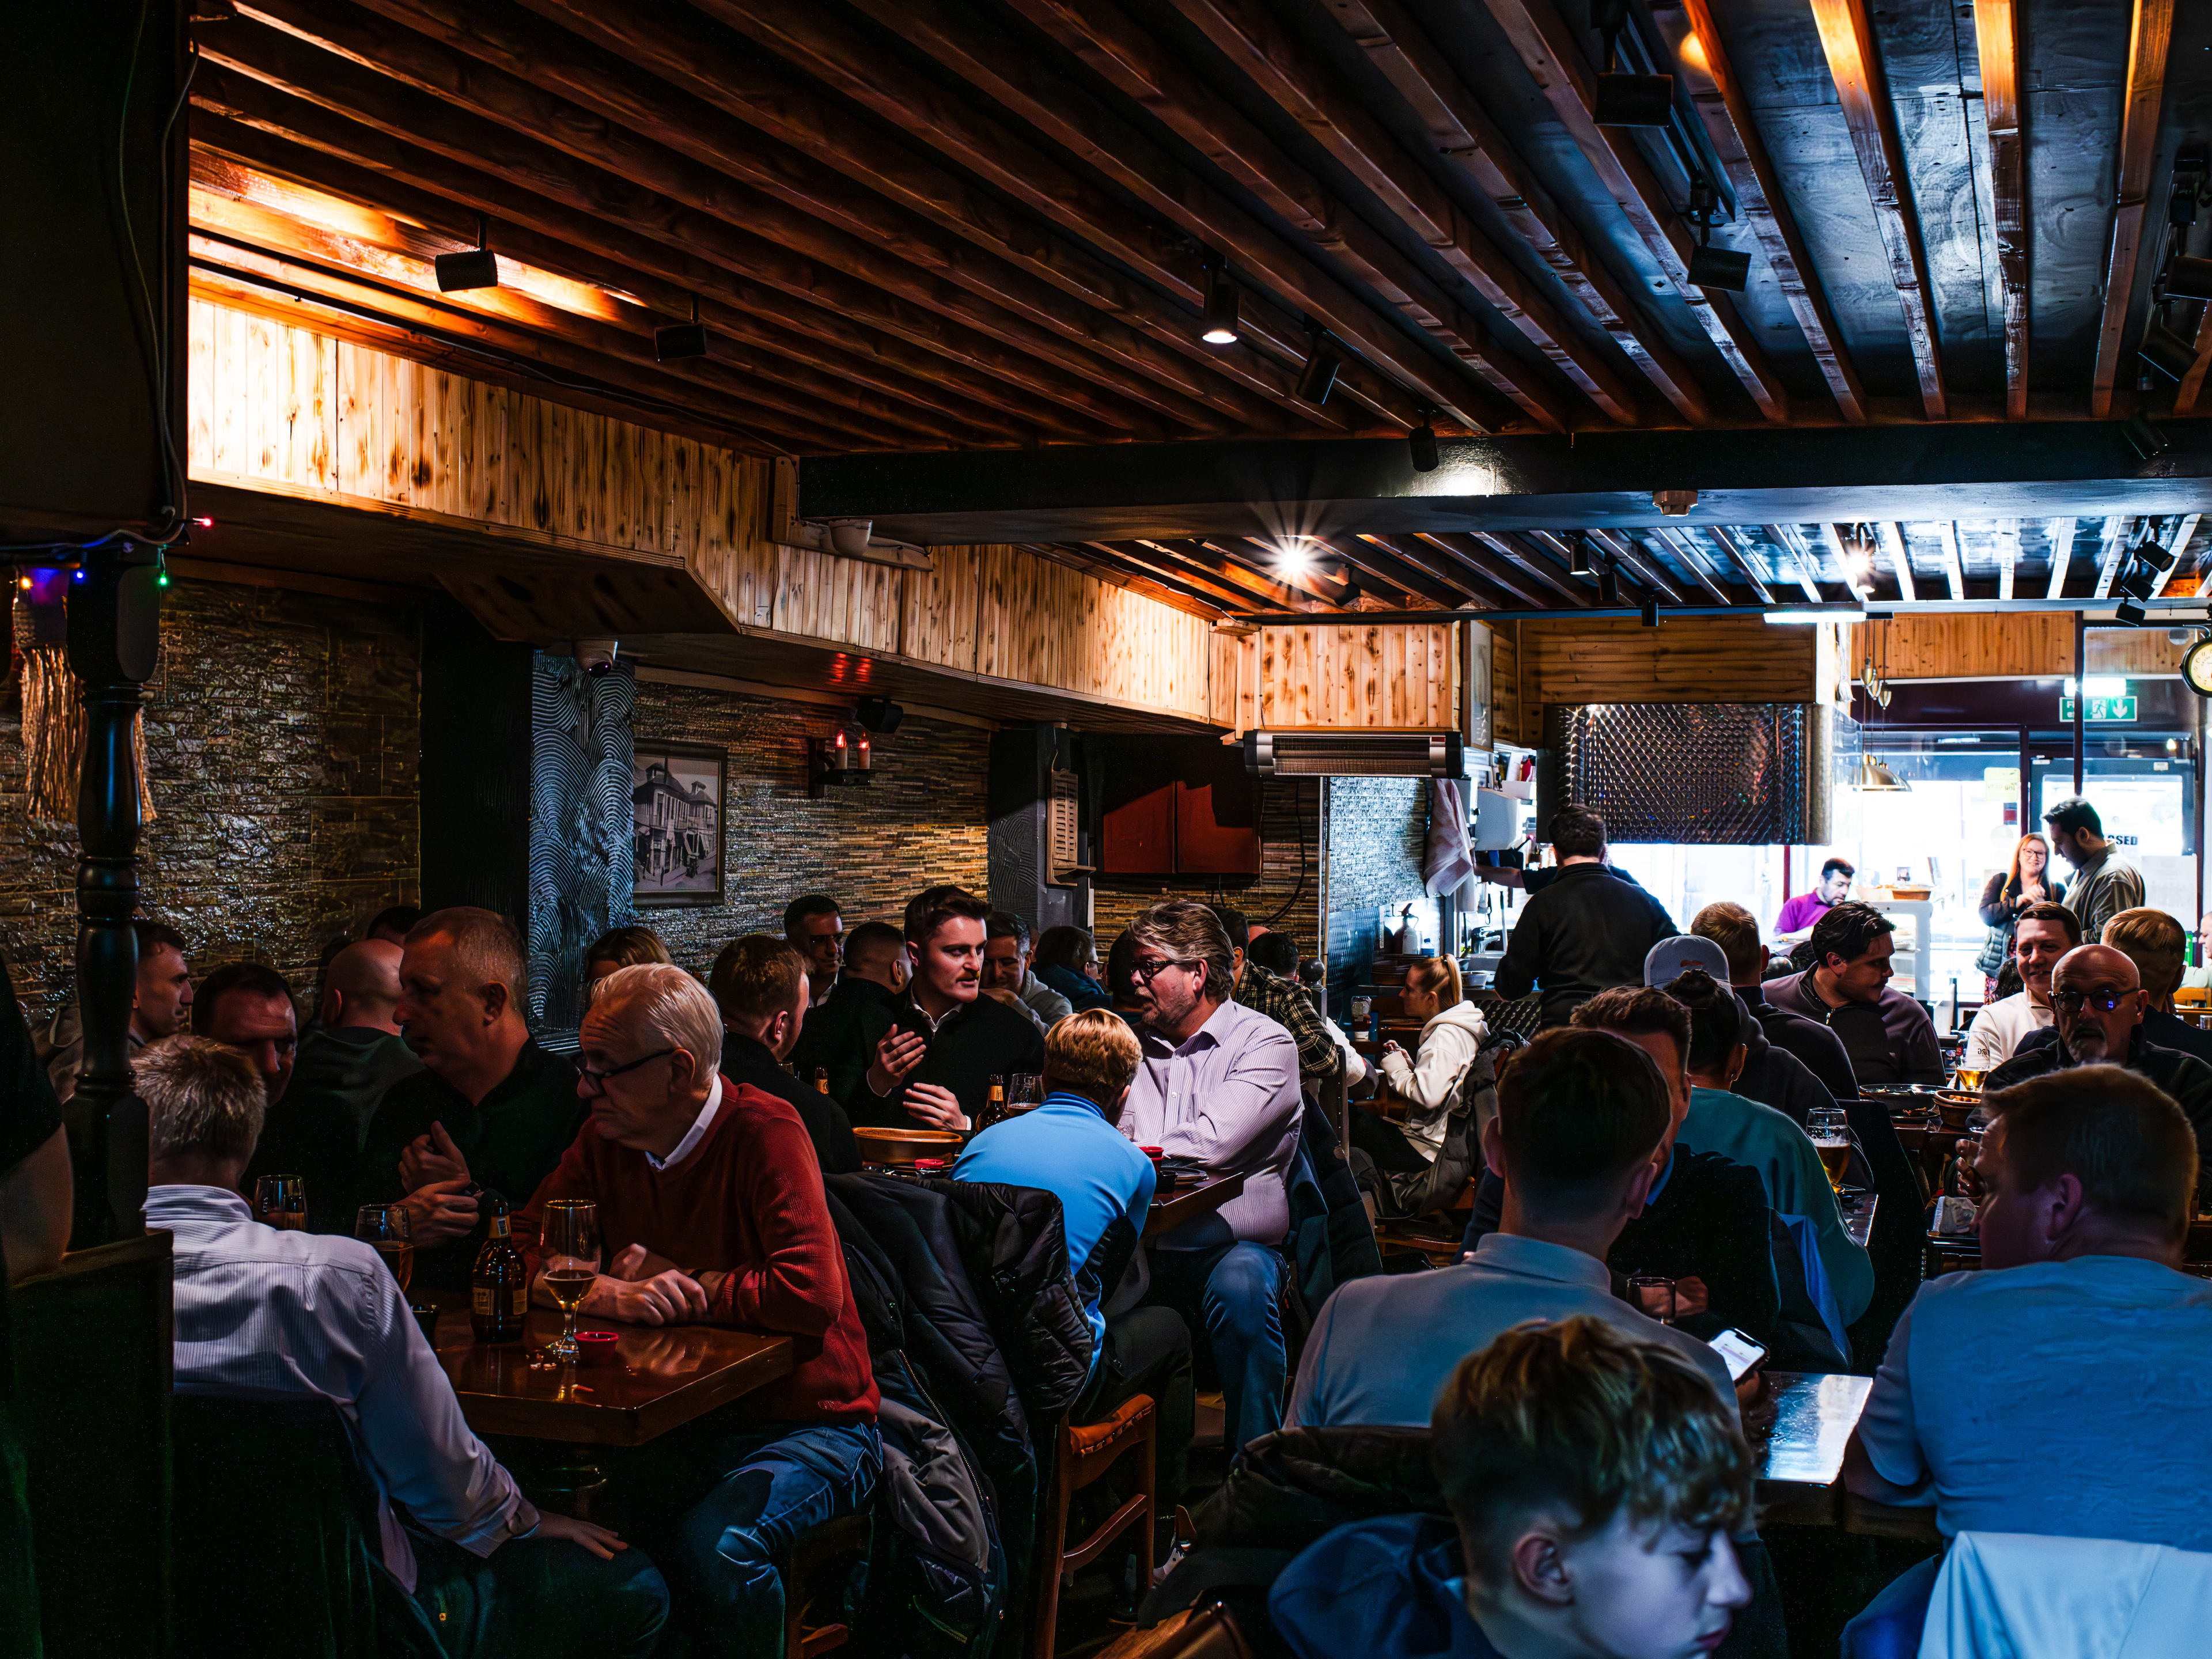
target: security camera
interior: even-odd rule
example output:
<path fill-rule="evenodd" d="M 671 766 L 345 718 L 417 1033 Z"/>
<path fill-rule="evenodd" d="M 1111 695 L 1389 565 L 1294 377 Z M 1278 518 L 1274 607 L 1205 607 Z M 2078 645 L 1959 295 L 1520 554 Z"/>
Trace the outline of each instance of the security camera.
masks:
<path fill-rule="evenodd" d="M 619 641 L 612 636 L 574 641 L 574 656 L 586 674 L 597 678 L 610 673 L 616 665 L 619 647 Z"/>

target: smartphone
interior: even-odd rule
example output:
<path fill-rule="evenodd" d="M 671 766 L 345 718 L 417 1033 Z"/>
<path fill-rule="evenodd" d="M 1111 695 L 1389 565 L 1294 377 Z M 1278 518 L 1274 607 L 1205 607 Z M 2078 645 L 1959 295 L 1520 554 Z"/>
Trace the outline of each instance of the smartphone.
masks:
<path fill-rule="evenodd" d="M 1709 1344 L 1728 1364 L 1731 1382 L 1739 1382 L 1765 1358 L 1768 1351 L 1740 1331 L 1729 1328 L 1710 1340 Z"/>

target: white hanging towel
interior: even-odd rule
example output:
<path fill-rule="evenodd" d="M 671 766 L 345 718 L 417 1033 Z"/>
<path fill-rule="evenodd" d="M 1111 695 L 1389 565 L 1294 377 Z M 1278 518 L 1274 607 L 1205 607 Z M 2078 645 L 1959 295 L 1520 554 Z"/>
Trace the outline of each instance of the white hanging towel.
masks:
<path fill-rule="evenodd" d="M 1431 778 L 1430 821 L 1423 869 L 1425 891 L 1431 896 L 1454 892 L 1473 877 L 1475 870 L 1469 841 L 1468 813 L 1461 784 L 1455 780 Z"/>

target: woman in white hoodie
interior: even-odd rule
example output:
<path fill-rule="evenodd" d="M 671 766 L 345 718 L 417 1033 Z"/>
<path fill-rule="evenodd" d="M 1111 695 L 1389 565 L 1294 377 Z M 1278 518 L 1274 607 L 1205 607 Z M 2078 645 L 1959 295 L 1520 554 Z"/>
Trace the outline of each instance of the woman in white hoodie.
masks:
<path fill-rule="evenodd" d="M 1447 1133 L 1449 1115 L 1459 1098 L 1461 1085 L 1488 1032 L 1480 1013 L 1465 997 L 1458 963 L 1449 957 L 1425 957 L 1410 965 L 1401 1002 L 1406 1013 L 1425 1020 L 1415 1055 L 1411 1056 L 1395 1042 L 1385 1044 L 1378 1064 L 1382 1083 L 1409 1108 L 1402 1126 L 1377 1117 L 1354 1125 L 1354 1139 L 1392 1189 L 1403 1212 L 1416 1214 L 1452 1200 L 1469 1173 L 1465 1168 L 1441 1170 L 1435 1168 Z M 1470 1138 L 1480 1127 L 1469 1125 Z"/>

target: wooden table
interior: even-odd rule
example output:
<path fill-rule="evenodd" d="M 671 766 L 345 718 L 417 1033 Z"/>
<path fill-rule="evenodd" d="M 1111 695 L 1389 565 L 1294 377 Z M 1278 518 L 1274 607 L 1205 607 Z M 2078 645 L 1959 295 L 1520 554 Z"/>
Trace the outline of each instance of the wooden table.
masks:
<path fill-rule="evenodd" d="M 532 1310 L 524 1341 L 504 1346 L 476 1343 L 463 1303 L 441 1297 L 435 1351 L 454 1388 L 466 1419 L 476 1432 L 608 1446 L 638 1446 L 788 1374 L 793 1368 L 792 1343 L 787 1336 L 698 1324 L 653 1328 L 578 1319 L 577 1328 L 613 1330 L 621 1338 L 614 1362 L 608 1364 L 544 1368 L 543 1348 L 560 1333 L 560 1316 L 551 1310 Z"/>
<path fill-rule="evenodd" d="M 1773 1371 L 1767 1373 L 1777 1407 L 1776 1425 L 1765 1449 L 1759 1473 L 1759 1498 L 1764 1518 L 1783 1524 L 1837 1525 L 1841 1522 L 1841 1475 L 1845 1447 L 1865 1407 L 1873 1379 L 1849 1374 L 1808 1374 Z"/>
<path fill-rule="evenodd" d="M 1142 1237 L 1147 1241 L 1198 1217 L 1213 1212 L 1243 1192 L 1246 1176 L 1242 1173 L 1210 1177 L 1190 1185 L 1180 1186 L 1164 1196 L 1156 1196 L 1147 1212 Z"/>
<path fill-rule="evenodd" d="M 1878 1194 L 1869 1191 L 1845 1192 L 1838 1197 L 1838 1205 L 1845 1231 L 1853 1243 L 1864 1249 L 1868 1244 L 1879 1202 Z"/>

